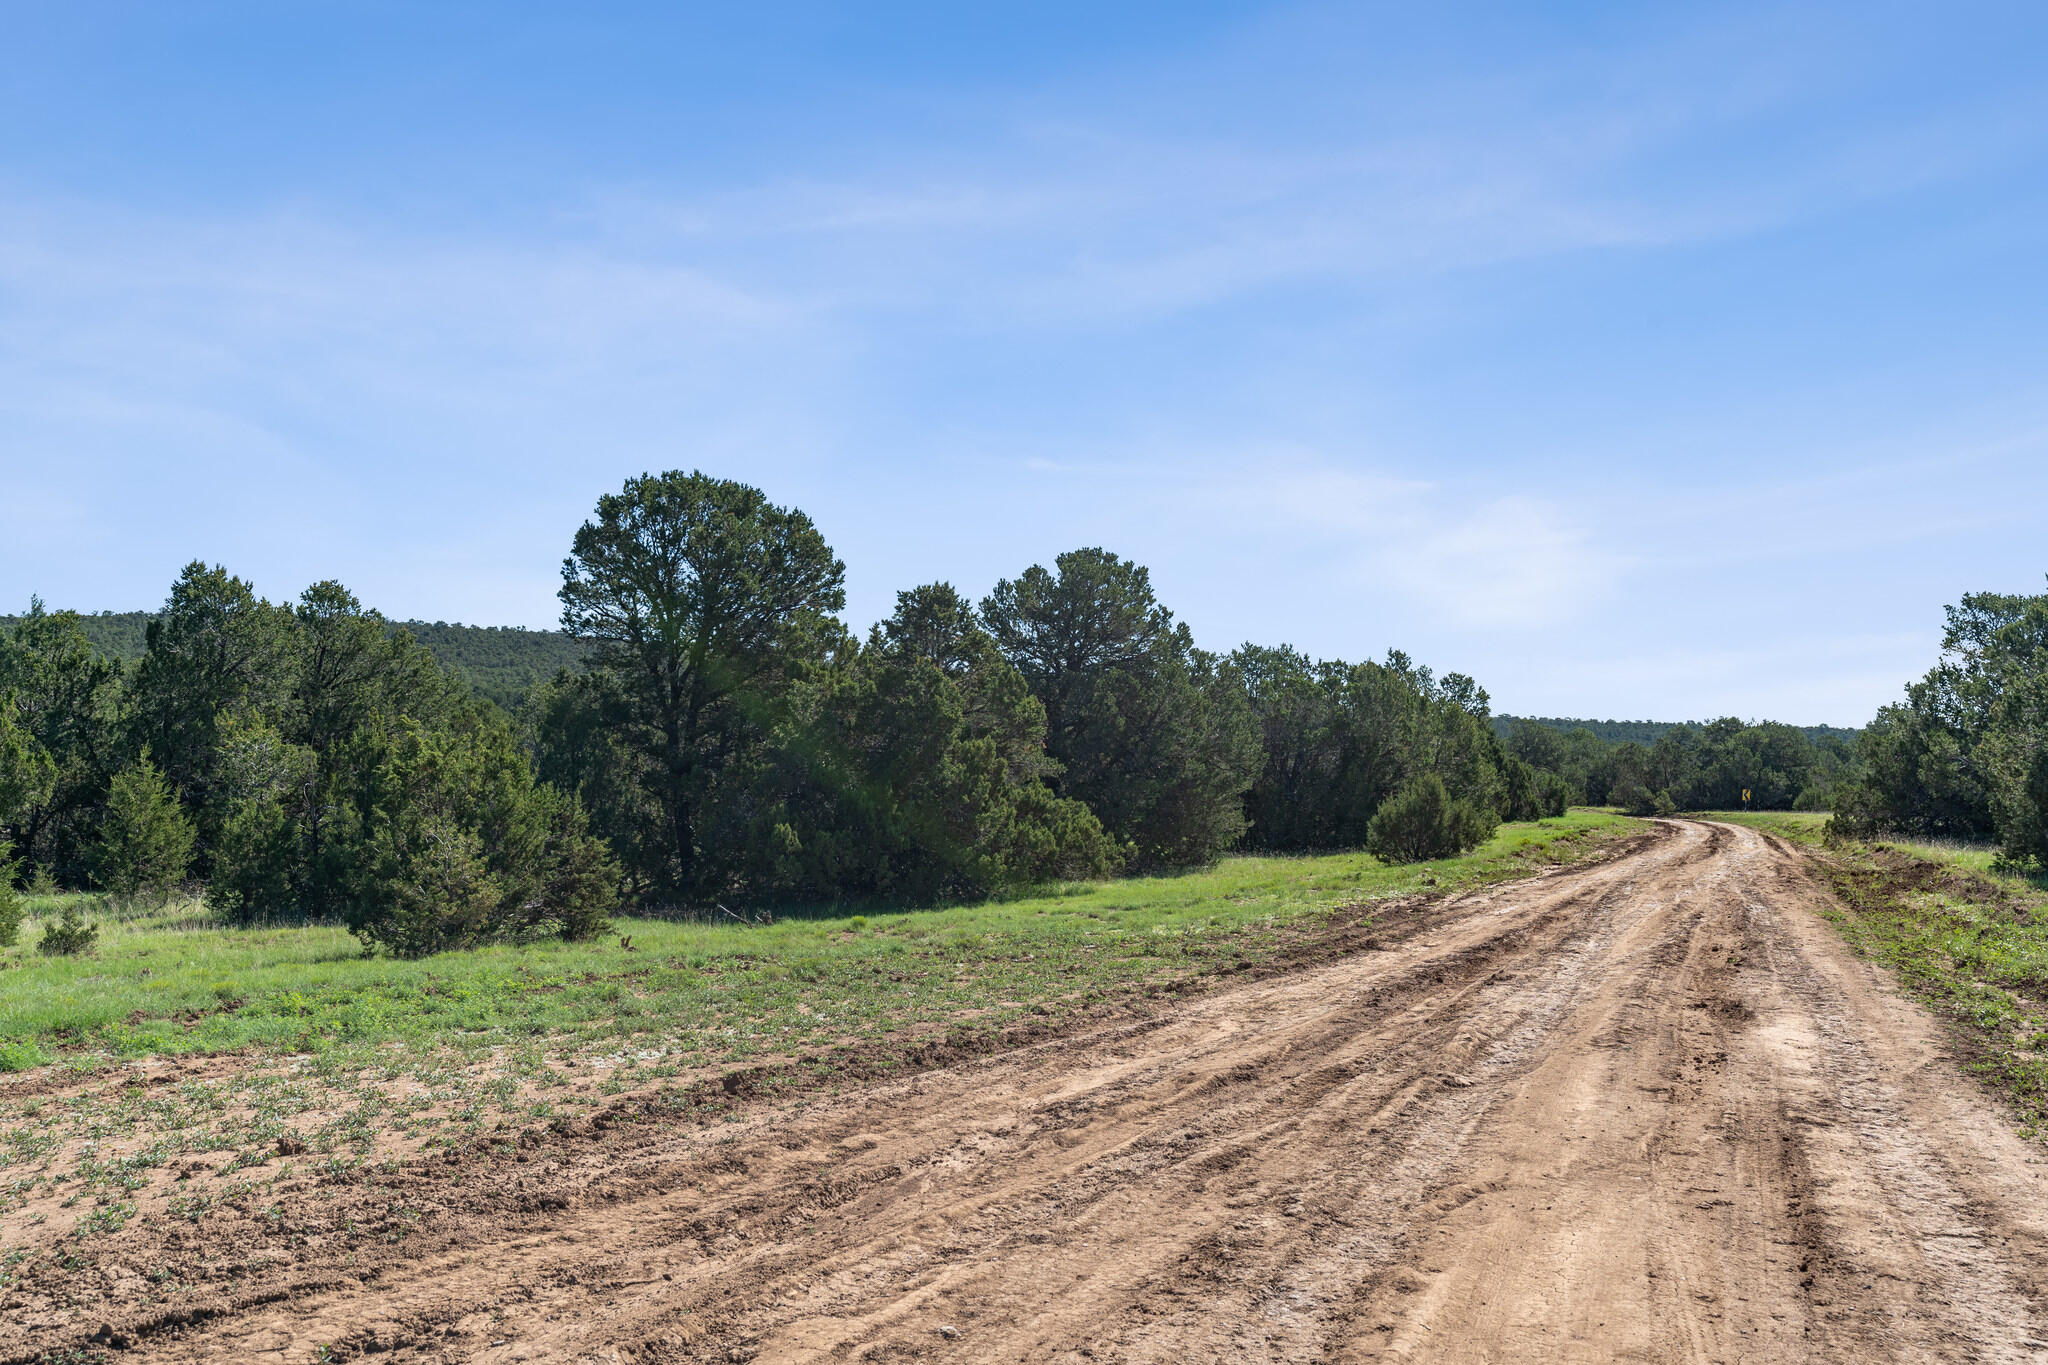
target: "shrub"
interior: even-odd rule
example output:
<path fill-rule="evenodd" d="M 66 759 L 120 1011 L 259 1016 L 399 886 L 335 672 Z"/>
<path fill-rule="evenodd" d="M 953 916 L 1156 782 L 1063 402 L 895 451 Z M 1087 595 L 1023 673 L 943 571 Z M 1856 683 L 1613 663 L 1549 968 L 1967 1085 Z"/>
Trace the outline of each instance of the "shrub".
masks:
<path fill-rule="evenodd" d="M 1627 814 L 1638 817 L 1674 815 L 1679 808 L 1669 788 L 1654 790 L 1633 780 L 1617 786 L 1614 793 L 1614 803 L 1621 806 Z"/>
<path fill-rule="evenodd" d="M 145 751 L 138 761 L 113 777 L 94 859 L 94 875 L 102 886 L 117 897 L 166 896 L 184 876 L 192 855 L 194 831 L 165 780 Z"/>
<path fill-rule="evenodd" d="M 1564 815 L 1577 795 L 1571 782 L 1560 774 L 1546 771 L 1540 774 L 1540 809 L 1543 817 L 1554 818 Z"/>
<path fill-rule="evenodd" d="M 208 904 L 231 924 L 249 924 L 280 915 L 295 906 L 301 861 L 299 830 L 282 806 L 272 800 L 249 800 L 235 807 L 224 822 L 214 856 L 213 877 L 207 888 Z"/>
<path fill-rule="evenodd" d="M 1501 783 L 1498 808 L 1501 819 L 1508 821 L 1524 821 L 1536 819 L 1542 814 L 1542 799 L 1541 776 L 1535 768 L 1520 758 L 1509 755 L 1501 765 Z"/>
<path fill-rule="evenodd" d="M 620 866 L 603 841 L 591 834 L 587 815 L 577 798 L 539 784 L 534 795 L 548 813 L 548 831 L 541 853 L 544 880 L 524 932 L 549 931 L 570 942 L 600 937 L 611 929 L 609 914 L 619 902 Z"/>
<path fill-rule="evenodd" d="M 408 827 L 387 830 L 378 848 L 383 875 L 377 888 L 376 917 L 362 919 L 354 926 L 358 934 L 403 958 L 415 958 L 452 948 L 474 945 L 492 936 L 503 889 L 487 868 L 481 841 L 470 831 L 445 820 L 430 819 Z"/>
<path fill-rule="evenodd" d="M 362 876 L 349 910 L 349 928 L 367 943 L 408 959 L 492 941 L 550 935 L 573 939 L 593 937 L 609 928 L 606 915 L 617 902 L 618 865 L 592 834 L 575 799 L 534 781 L 527 761 L 505 726 L 487 722 L 468 733 L 436 733 L 406 720 L 370 767 L 360 840 L 345 847 Z"/>
<path fill-rule="evenodd" d="M 91 950 L 97 941 L 98 927 L 84 921 L 76 905 L 66 906 L 60 919 L 54 923 L 46 923 L 37 945 L 38 952 L 45 956 L 76 956 Z"/>
<path fill-rule="evenodd" d="M 25 914 L 25 901 L 15 887 L 16 865 L 11 858 L 0 858 L 0 948 L 13 946 L 18 940 L 21 924 Z"/>
<path fill-rule="evenodd" d="M 1472 849 L 1489 838 L 1498 824 L 1493 812 L 1466 801 L 1451 798 L 1439 776 L 1426 773 L 1410 781 L 1401 791 L 1386 800 L 1375 813 L 1367 828 L 1367 850 L 1387 863 L 1410 863 L 1453 856 Z"/>

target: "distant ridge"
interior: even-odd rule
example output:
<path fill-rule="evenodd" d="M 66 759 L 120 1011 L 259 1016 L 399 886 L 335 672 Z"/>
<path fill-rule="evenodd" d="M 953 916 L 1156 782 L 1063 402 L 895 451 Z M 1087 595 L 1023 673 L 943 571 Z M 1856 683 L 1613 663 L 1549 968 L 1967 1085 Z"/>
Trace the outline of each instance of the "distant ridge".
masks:
<path fill-rule="evenodd" d="M 1696 721 L 1604 720 L 1545 717 L 1528 717 L 1500 714 L 1493 717 L 1493 724 L 1497 733 L 1505 738 L 1516 721 L 1523 720 L 1562 732 L 1585 728 L 1604 741 L 1612 743 L 1629 742 L 1652 745 L 1668 730 L 1675 726 L 1696 730 L 1703 728 L 1705 722 Z M 1815 725 L 1792 727 L 1800 730 L 1811 742 L 1832 738 L 1851 743 L 1861 731 L 1855 728 Z"/>
<path fill-rule="evenodd" d="M 465 680 L 474 693 L 510 710 L 519 709 L 533 689 L 564 669 L 580 672 L 585 646 L 562 632 L 509 627 L 490 627 L 415 620 L 391 623 L 391 628 L 409 630 L 445 667 Z M 96 651 L 125 665 L 134 663 L 145 651 L 147 626 L 157 613 L 136 611 L 80 614 L 81 627 Z M 19 616 L 0 616 L 0 627 L 12 628 Z"/>
<path fill-rule="evenodd" d="M 474 692 L 510 710 L 517 710 L 535 688 L 562 670 L 582 671 L 585 647 L 569 635 L 556 631 L 411 620 L 390 624 L 410 631 L 444 666 L 467 681 Z M 1630 741 L 1650 745 L 1675 724 L 1698 730 L 1704 721 L 1604 720 L 1500 715 L 1492 717 L 1495 730 L 1505 739 L 1515 721 L 1524 719 L 1564 733 L 1583 726 L 1607 743 Z M 135 611 L 80 614 L 81 627 L 95 648 L 108 657 L 130 665 L 144 653 L 147 627 L 156 613 Z M 1832 737 L 1853 743 L 1858 729 L 1819 725 L 1798 727 L 1812 742 Z M 0 615 L 0 628 L 11 628 L 20 617 Z"/>

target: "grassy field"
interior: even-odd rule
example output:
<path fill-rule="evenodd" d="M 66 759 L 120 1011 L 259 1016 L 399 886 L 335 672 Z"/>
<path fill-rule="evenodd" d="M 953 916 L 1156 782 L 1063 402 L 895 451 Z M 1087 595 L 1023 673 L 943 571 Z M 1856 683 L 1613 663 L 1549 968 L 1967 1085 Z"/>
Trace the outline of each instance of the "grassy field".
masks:
<path fill-rule="evenodd" d="M 1831 917 L 1856 951 L 1891 968 L 1917 997 L 1958 1026 L 1971 1069 L 2017 1107 L 2030 1135 L 2048 1135 L 2048 877 L 2041 872 L 2002 870 L 1991 847 L 1904 840 L 1825 844 L 1825 815 L 1798 813 L 1722 813 L 1709 816 L 1766 830 L 1817 849 L 1843 909 Z"/>
<path fill-rule="evenodd" d="M 214 929 L 195 905 L 174 906 L 154 916 L 104 922 L 97 951 L 82 958 L 44 958 L 35 953 L 36 922 L 0 958 L 0 1063 L 8 1071 L 62 1060 L 81 1067 L 131 1057 L 255 1049 L 299 1055 L 394 1047 L 466 1053 L 539 1045 L 552 1054 L 651 1049 L 687 1064 L 818 1046 L 971 1015 L 984 1020 L 1263 959 L 1278 945 L 1279 933 L 1356 902 L 1519 875 L 1534 865 L 1567 860 L 1595 838 L 1634 826 L 1612 815 L 1582 810 L 1559 819 L 1503 827 L 1492 841 L 1464 859 L 1389 868 L 1364 853 L 1302 858 L 1236 857 L 1202 873 L 1065 886 L 1030 898 L 935 910 L 837 918 L 790 918 L 768 925 L 621 919 L 613 936 L 586 945 L 547 942 L 447 954 L 410 962 L 370 956 L 339 926 Z M 41 901 L 31 909 L 49 916 L 61 902 Z"/>
<path fill-rule="evenodd" d="M 1467 857 L 1395 868 L 1362 854 L 1293 858 L 1243 857 L 1188 875 L 1062 886 L 1024 899 L 935 910 L 751 924 L 622 920 L 603 942 L 496 947 L 408 962 L 368 955 L 339 927 L 219 930 L 192 904 L 107 923 L 91 956 L 46 959 L 35 952 L 36 922 L 0 958 L 0 1054 L 14 1077 L 0 1077 L 0 1213 L 29 1220 L 73 1216 L 86 1236 L 94 1219 L 143 1203 L 154 1217 L 200 1216 L 223 1200 L 252 1197 L 306 1172 L 384 1168 L 428 1148 L 483 1143 L 518 1125 L 574 1122 L 612 1103 L 677 1104 L 745 1078 L 748 1091 L 800 1102 L 809 1091 L 932 1061 L 936 1050 L 986 1049 L 1104 1008 L 1146 1008 L 1145 998 L 1312 947 L 1323 930 L 1371 923 L 1375 902 L 1502 881 L 1584 858 L 1642 828 L 1641 822 L 1594 810 L 1508 827 Z"/>

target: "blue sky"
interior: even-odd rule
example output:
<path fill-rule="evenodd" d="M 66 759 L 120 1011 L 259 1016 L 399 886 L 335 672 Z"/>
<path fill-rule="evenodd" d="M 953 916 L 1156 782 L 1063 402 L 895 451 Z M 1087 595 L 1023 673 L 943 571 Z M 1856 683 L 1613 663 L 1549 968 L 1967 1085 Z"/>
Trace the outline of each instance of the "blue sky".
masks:
<path fill-rule="evenodd" d="M 1479 678 L 1502 711 L 1670 718 L 1727 714 L 1857 724 L 1932 659 L 1943 604 L 1970 590 L 2040 591 L 2048 568 L 2048 11 L 2037 4 L 852 5 L 0 4 L 0 606 L 150 607 L 188 558 L 223 562 L 276 598 L 334 576 L 392 616 L 548 626 L 561 555 L 598 494 L 647 469 L 703 467 L 808 510 L 848 564 L 849 620 L 864 627 L 910 584 L 946 577 L 971 593 L 1064 549 L 1098 542 L 1150 565 L 1162 596 L 1211 648 L 1286 640 L 1318 656 L 1376 657 L 1390 647 Z"/>

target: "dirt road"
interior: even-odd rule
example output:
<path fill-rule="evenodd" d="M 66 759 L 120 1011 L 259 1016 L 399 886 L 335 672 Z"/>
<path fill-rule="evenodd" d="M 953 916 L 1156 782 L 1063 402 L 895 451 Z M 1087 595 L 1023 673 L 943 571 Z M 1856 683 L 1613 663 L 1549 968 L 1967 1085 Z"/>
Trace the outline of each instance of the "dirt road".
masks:
<path fill-rule="evenodd" d="M 1815 911 L 1823 896 L 1792 850 L 1746 829 L 1674 821 L 1630 856 L 1474 895 L 1387 926 L 1386 947 L 1180 1003 L 1162 1015 L 707 1129 L 667 1129 L 537 1162 L 436 1249 L 299 1282 L 288 1298 L 249 1293 L 203 1321 L 133 1330 L 135 1353 L 161 1360 L 397 1360 L 726 1361 L 2011 1361 L 2048 1359 L 2048 1222 L 2036 1154 L 1949 1060 L 1939 1028 L 1848 954 Z"/>

